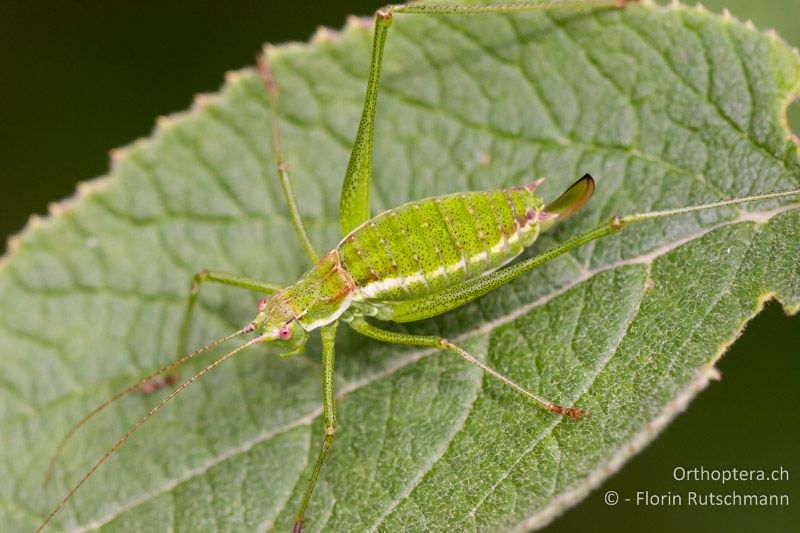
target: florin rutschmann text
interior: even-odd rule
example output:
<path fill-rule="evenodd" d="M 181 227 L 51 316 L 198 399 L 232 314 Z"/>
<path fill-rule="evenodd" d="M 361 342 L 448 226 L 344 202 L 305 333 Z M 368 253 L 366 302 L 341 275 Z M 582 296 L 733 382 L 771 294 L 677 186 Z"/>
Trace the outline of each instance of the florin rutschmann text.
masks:
<path fill-rule="evenodd" d="M 780 491 L 770 492 L 755 490 L 702 490 L 670 491 L 639 490 L 630 496 L 620 494 L 613 490 L 607 491 L 604 496 L 605 503 L 610 506 L 623 502 L 643 507 L 678 507 L 682 506 L 703 507 L 789 507 L 789 494 Z M 789 471 L 782 466 L 772 469 L 748 469 L 734 468 L 710 469 L 703 467 L 693 467 L 677 466 L 671 471 L 674 481 L 683 482 L 717 483 L 721 485 L 731 482 L 785 482 L 789 480 Z"/>

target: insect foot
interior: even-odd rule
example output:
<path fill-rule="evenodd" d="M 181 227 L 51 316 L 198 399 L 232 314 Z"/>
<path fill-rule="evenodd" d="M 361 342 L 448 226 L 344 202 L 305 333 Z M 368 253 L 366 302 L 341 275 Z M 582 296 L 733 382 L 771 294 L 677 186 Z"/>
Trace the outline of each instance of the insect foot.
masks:
<path fill-rule="evenodd" d="M 590 412 L 586 410 L 581 408 L 571 407 L 566 407 L 551 403 L 547 407 L 549 411 L 555 414 L 565 415 L 574 420 L 578 420 L 585 417 L 591 417 Z"/>
<path fill-rule="evenodd" d="M 171 386 L 176 383 L 178 376 L 175 372 L 162 377 L 156 378 L 141 385 L 140 390 L 146 394 L 151 394 L 165 387 Z"/>
<path fill-rule="evenodd" d="M 378 9 L 376 13 L 376 17 L 387 27 L 391 25 L 393 21 L 393 5 L 389 5 L 382 8 Z"/>

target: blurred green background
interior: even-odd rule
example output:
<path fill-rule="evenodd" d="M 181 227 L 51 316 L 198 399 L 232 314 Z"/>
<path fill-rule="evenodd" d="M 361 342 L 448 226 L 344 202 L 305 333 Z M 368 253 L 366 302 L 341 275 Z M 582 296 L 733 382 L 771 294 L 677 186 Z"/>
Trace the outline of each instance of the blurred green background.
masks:
<path fill-rule="evenodd" d="M 19 232 L 31 213 L 45 213 L 47 203 L 73 194 L 76 182 L 106 173 L 109 150 L 151 133 L 155 117 L 188 108 L 194 93 L 214 91 L 221 85 L 223 72 L 251 64 L 263 41 L 306 40 L 318 25 L 341 27 L 347 14 L 369 15 L 381 3 L 371 0 L 282 2 L 252 1 L 208 2 L 110 1 L 89 3 L 1 0 L 0 5 L 0 145 L 2 149 L 0 208 L 0 236 Z M 708 531 L 790 531 L 800 523 L 800 460 L 798 453 L 800 390 L 800 316 L 786 318 L 777 304 L 770 304 L 718 365 L 724 380 L 711 384 L 657 440 L 578 506 L 552 524 L 551 531 L 591 530 Z M 603 503 L 603 494 L 610 489 L 634 499 L 636 491 L 685 494 L 687 490 L 790 495 L 789 508 L 747 508 L 637 507 L 623 502 L 612 508 Z M 795 46 L 800 45 L 800 2 L 796 0 L 709 0 L 703 3 L 715 13 L 726 7 L 740 19 L 752 19 L 759 29 L 775 27 L 783 38 Z M 726 483 L 675 482 L 671 473 L 676 466 L 715 468 L 787 468 L 790 481 Z M 793 131 L 800 132 L 800 104 L 789 107 Z"/>

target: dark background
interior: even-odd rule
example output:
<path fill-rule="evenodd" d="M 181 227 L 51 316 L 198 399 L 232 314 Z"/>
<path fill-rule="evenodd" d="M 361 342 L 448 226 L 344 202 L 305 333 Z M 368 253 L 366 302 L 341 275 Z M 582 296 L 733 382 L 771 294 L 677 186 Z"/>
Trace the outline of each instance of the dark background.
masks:
<path fill-rule="evenodd" d="M 347 14 L 368 15 L 380 4 L 374 0 L 279 2 L 235 1 L 222 3 L 113 0 L 93 3 L 2 0 L 0 7 L 0 141 L 1 150 L 0 237 L 18 232 L 32 213 L 45 213 L 47 203 L 73 194 L 76 182 L 106 173 L 109 150 L 151 133 L 155 117 L 188 108 L 194 93 L 214 91 L 222 84 L 223 72 L 251 64 L 264 41 L 306 40 L 318 25 L 341 27 Z M 786 318 L 774 303 L 749 325 L 744 335 L 719 365 L 724 380 L 711 384 L 659 438 L 581 504 L 553 523 L 552 530 L 589 530 L 714 531 L 787 531 L 800 523 L 800 460 L 798 456 L 800 377 L 800 317 Z M 639 490 L 685 494 L 687 490 L 790 495 L 789 508 L 645 508 L 623 503 L 611 508 L 603 503 L 603 493 L 614 489 L 625 499 Z M 774 26 L 792 45 L 800 44 L 800 23 L 797 0 L 707 0 L 703 3 L 716 13 L 726 6 L 741 19 L 751 18 L 760 30 Z M 715 468 L 771 469 L 784 466 L 791 480 L 780 482 L 705 483 L 672 481 L 675 466 Z M 796 102 L 789 110 L 794 131 L 800 131 L 800 111 Z"/>

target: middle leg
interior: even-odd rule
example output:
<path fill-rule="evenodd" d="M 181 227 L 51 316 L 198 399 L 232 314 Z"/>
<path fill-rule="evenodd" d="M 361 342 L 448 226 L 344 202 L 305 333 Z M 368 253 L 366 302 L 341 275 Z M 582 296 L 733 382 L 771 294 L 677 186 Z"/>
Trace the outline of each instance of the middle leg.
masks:
<path fill-rule="evenodd" d="M 304 522 L 304 516 L 321 469 L 332 447 L 337 428 L 336 424 L 334 379 L 335 375 L 334 361 L 335 353 L 335 340 L 338 321 L 321 328 L 322 348 L 322 379 L 324 428 L 325 432 L 323 444 L 309 480 L 303 499 L 295 519 L 293 533 L 300 533 Z"/>

